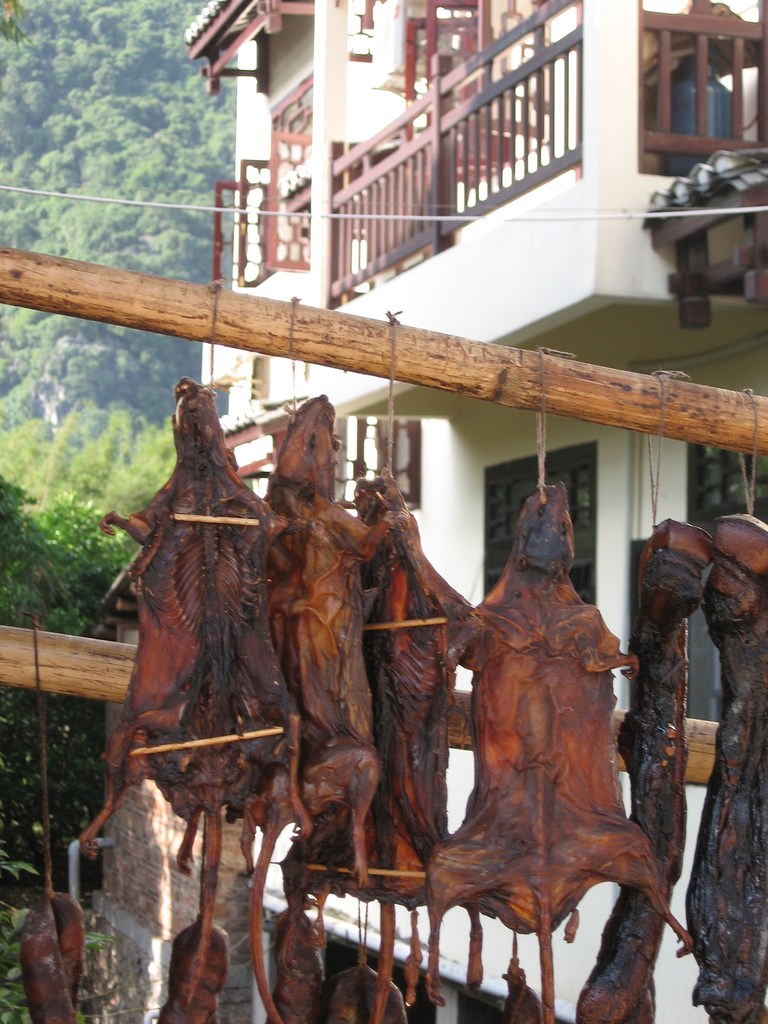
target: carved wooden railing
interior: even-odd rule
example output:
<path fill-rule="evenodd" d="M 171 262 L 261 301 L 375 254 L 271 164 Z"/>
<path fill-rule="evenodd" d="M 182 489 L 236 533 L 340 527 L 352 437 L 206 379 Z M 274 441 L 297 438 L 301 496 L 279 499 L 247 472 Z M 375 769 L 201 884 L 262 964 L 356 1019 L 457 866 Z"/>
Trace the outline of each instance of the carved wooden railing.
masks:
<path fill-rule="evenodd" d="M 468 216 L 482 216 L 581 162 L 582 50 L 581 0 L 548 0 L 536 13 L 479 53 L 443 75 L 438 62 L 428 92 L 378 135 L 347 150 L 336 145 L 332 160 L 331 280 L 328 301 L 332 307 L 346 300 L 357 288 L 384 272 L 396 270 L 447 247 Z"/>
<path fill-rule="evenodd" d="M 729 13 L 724 4 L 713 7 L 709 0 L 694 0 L 689 14 L 641 13 L 641 105 L 640 112 L 641 170 L 647 172 L 677 174 L 720 149 L 757 148 L 768 146 L 768 95 L 764 86 L 768 52 L 764 22 L 749 22 Z"/>

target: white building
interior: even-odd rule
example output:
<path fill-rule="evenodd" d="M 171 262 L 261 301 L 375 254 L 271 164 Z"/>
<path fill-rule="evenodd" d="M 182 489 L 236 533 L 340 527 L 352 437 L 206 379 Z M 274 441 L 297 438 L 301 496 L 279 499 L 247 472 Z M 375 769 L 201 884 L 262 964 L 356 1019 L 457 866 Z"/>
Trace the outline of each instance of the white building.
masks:
<path fill-rule="evenodd" d="M 390 310 L 405 324 L 490 343 L 573 353 L 581 361 L 642 372 L 681 371 L 704 385 L 764 393 L 768 383 L 768 220 L 768 92 L 758 70 L 767 48 L 763 0 L 622 3 L 605 0 L 460 0 L 444 5 L 434 0 L 267 0 L 215 0 L 187 31 L 188 48 L 212 89 L 235 87 L 223 79 L 236 74 L 239 104 L 235 181 L 228 184 L 238 212 L 232 258 L 239 287 L 260 295 L 385 319 Z M 411 490 L 425 548 L 435 567 L 475 604 L 507 556 L 516 508 L 536 482 L 536 422 L 534 414 L 396 383 L 393 415 L 415 424 L 399 445 L 396 464 Z M 577 535 L 578 584 L 625 644 L 631 628 L 633 565 L 653 522 L 647 437 L 550 415 L 546 432 L 548 473 L 569 485 Z M 346 441 L 345 458 L 360 471 L 363 437 L 388 417 L 386 380 L 216 350 L 214 376 L 229 392 L 228 425 L 241 467 L 256 480 L 268 472 L 286 401 L 324 392 L 335 403 Z M 710 524 L 718 514 L 745 509 L 737 457 L 720 451 L 715 435 L 710 450 L 664 440 L 656 516 Z M 593 962 L 616 888 L 601 884 L 584 899 L 575 945 L 556 940 L 555 975 L 563 1019 L 568 1021 Z M 676 960 L 677 941 L 668 933 L 656 971 L 658 1021 L 704 1022 L 707 1014 L 690 1003 L 697 969 L 692 957 Z M 715 718 L 719 709 L 714 654 L 699 620 L 694 624 L 689 717 Z M 491 998 L 502 994 L 512 939 L 504 927 L 485 924 L 485 991 Z M 466 959 L 467 917 L 458 910 L 443 925 L 442 955 L 459 966 Z M 453 825 L 459 824 L 471 780 L 465 753 L 454 752 L 450 779 Z M 672 907 L 680 919 L 704 787 L 690 786 L 687 864 Z M 437 1024 L 486 1020 L 455 988 L 434 1018 Z M 538 943 L 530 936 L 520 943 L 530 986 L 538 987 Z M 229 220 L 220 226 L 221 276 L 229 277 Z M 757 514 L 765 517 L 768 478 L 759 464 Z M 675 177 L 699 162 L 696 182 Z M 626 684 L 617 678 L 618 705 L 627 706 Z M 651 200 L 666 217 L 646 220 Z"/>

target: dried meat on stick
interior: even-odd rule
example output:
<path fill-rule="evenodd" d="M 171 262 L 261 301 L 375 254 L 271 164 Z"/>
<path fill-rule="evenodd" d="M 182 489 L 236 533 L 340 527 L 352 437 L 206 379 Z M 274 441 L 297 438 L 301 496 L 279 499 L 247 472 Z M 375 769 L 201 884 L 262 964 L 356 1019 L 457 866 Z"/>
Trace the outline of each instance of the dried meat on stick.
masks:
<path fill-rule="evenodd" d="M 541 487 L 523 506 L 509 558 L 500 580 L 478 608 L 486 627 L 479 641 L 461 658 L 474 672 L 471 714 L 477 778 L 461 829 L 436 847 L 428 867 L 427 896 L 431 928 L 428 986 L 432 999 L 439 1002 L 438 957 L 440 922 L 451 906 L 477 904 L 483 913 L 494 916 L 518 933 L 537 933 L 541 949 L 542 1005 L 545 1024 L 554 1023 L 554 984 L 551 943 L 552 931 L 574 911 L 587 889 L 603 880 L 640 888 L 686 944 L 690 937 L 672 916 L 662 895 L 660 874 L 648 839 L 638 826 L 627 819 L 622 805 L 612 724 L 613 694 L 611 669 L 637 666 L 635 657 L 623 653 L 596 608 L 581 601 L 567 576 L 573 560 L 573 534 L 564 485 Z"/>
<path fill-rule="evenodd" d="M 82 910 L 78 902 L 68 895 L 51 891 L 33 905 L 26 914 L 20 938 L 20 962 L 28 1009 L 33 1024 L 76 1024 L 79 987 L 82 978 L 85 942 L 85 928 Z"/>
<path fill-rule="evenodd" d="M 376 478 L 358 481 L 354 500 L 360 519 L 372 526 L 389 513 L 399 513 L 403 523 L 383 540 L 374 556 L 361 567 L 368 611 L 363 645 L 373 697 L 375 744 L 383 765 L 368 829 L 370 862 L 390 872 L 385 875 L 371 875 L 364 897 L 377 899 L 386 905 L 397 903 L 413 910 L 425 902 L 423 873 L 434 845 L 448 835 L 447 805 L 448 711 L 454 687 L 458 652 L 480 628 L 480 621 L 471 604 L 440 576 L 424 555 L 418 527 L 392 475 L 387 472 Z M 412 952 L 406 963 L 407 1004 L 414 1000 L 421 954 L 413 915 Z M 469 972 L 469 985 L 478 986 L 482 976 L 479 945 L 475 942 Z M 387 982 L 380 967 L 381 999 Z"/>
<path fill-rule="evenodd" d="M 312 833 L 305 829 L 295 841 L 284 863 L 285 888 L 293 923 L 284 934 L 298 935 L 307 895 L 326 883 L 308 868 L 314 862 L 347 872 L 344 883 L 368 884 L 365 827 L 380 774 L 379 759 L 374 746 L 372 705 L 362 652 L 363 597 L 359 568 L 397 521 L 397 516 L 388 516 L 370 528 L 334 500 L 338 440 L 334 434 L 335 410 L 324 395 L 305 402 L 292 416 L 268 486 L 267 499 L 271 509 L 291 524 L 269 551 L 269 615 L 273 641 L 288 686 L 301 715 L 302 727 L 300 779 L 302 800 L 312 819 Z M 248 806 L 247 819 L 270 835 L 280 832 L 286 813 L 284 798 L 269 803 L 256 798 Z M 254 939 L 261 919 L 261 897 L 268 863 L 260 853 L 253 879 L 251 922 Z M 280 1020 L 280 1011 L 265 990 L 264 968 L 254 963 L 260 992 L 271 1020 Z"/>
<path fill-rule="evenodd" d="M 448 708 L 455 680 L 456 648 L 464 645 L 480 621 L 471 605 L 436 572 L 423 553 L 417 524 L 391 475 L 357 482 L 355 502 L 360 518 L 369 525 L 379 522 L 388 511 L 405 517 L 402 526 L 383 541 L 374 557 L 363 566 L 363 582 L 370 601 L 364 645 L 368 674 L 374 697 L 374 726 L 376 747 L 382 762 L 382 777 L 374 803 L 376 856 L 381 867 L 424 868 L 435 844 L 448 835 L 447 810 Z"/>
<path fill-rule="evenodd" d="M 110 511 L 101 524 L 107 534 L 119 526 L 143 547 L 130 569 L 136 582 L 139 616 L 139 640 L 134 668 L 119 722 L 109 737 L 106 752 L 106 799 L 102 811 L 80 837 L 84 853 L 95 855 L 95 835 L 118 805 L 126 787 L 147 778 L 153 778 L 178 815 L 188 823 L 178 858 L 180 870 L 188 872 L 193 839 L 201 816 L 205 817 L 200 934 L 195 971 L 201 971 L 210 941 L 224 807 L 230 816 L 241 815 L 251 793 L 262 793 L 283 772 L 297 780 L 298 720 L 271 644 L 266 613 L 265 560 L 268 546 L 287 525 L 241 481 L 221 429 L 212 391 L 185 377 L 177 385 L 173 428 L 178 461 L 169 480 L 144 509 L 125 518 Z M 287 784 L 294 820 L 305 822 L 297 785 Z M 184 747 L 133 756 L 133 749 L 179 744 Z M 248 734 L 273 729 L 268 737 L 248 738 Z M 234 736 L 236 742 L 204 742 Z M 194 979 L 194 971 L 184 997 L 189 998 Z"/>
<path fill-rule="evenodd" d="M 638 659 L 636 697 L 622 727 L 620 740 L 631 782 L 631 817 L 650 838 L 662 875 L 662 893 L 668 901 L 681 872 L 686 822 L 685 778 L 687 757 L 684 728 L 687 691 L 687 620 L 700 604 L 703 592 L 703 574 L 711 559 L 711 538 L 704 530 L 668 519 L 657 526 L 644 548 L 639 567 L 639 605 L 629 649 Z M 596 964 L 579 999 L 577 1015 L 578 1024 L 639 1024 L 655 1019 L 653 973 L 665 922 L 646 895 L 634 887 L 624 886 L 604 931 Z"/>
<path fill-rule="evenodd" d="M 768 525 L 750 516 L 736 515 L 717 519 L 713 539 L 713 564 L 705 589 L 704 610 L 711 636 L 721 655 L 722 709 L 713 769 L 707 789 L 687 896 L 687 915 L 699 971 L 693 1003 L 704 1006 L 713 1024 L 757 1024 L 765 1019 L 763 1008 L 768 980 L 768 942 L 765 923 L 768 917 L 768 772 Z"/>
<path fill-rule="evenodd" d="M 199 916 L 193 924 L 182 930 L 174 939 L 169 968 L 168 997 L 160 1012 L 158 1020 L 159 1024 L 219 1024 L 218 997 L 225 983 L 228 970 L 228 938 L 223 929 L 213 924 L 203 970 L 195 976 L 196 964 L 201 937 L 201 921 Z M 186 997 L 187 986 L 191 980 L 190 997 Z"/>

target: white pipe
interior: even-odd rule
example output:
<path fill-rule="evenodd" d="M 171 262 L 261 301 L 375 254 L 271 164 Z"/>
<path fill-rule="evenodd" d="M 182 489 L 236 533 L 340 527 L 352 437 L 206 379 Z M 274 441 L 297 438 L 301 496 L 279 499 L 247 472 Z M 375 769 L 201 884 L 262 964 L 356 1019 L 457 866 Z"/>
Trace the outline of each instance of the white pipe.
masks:
<path fill-rule="evenodd" d="M 68 883 L 69 895 L 78 902 L 80 898 L 80 857 L 81 853 L 79 839 L 74 839 L 68 845 Z M 111 847 L 114 845 L 114 839 L 97 838 L 95 842 L 98 848 Z"/>

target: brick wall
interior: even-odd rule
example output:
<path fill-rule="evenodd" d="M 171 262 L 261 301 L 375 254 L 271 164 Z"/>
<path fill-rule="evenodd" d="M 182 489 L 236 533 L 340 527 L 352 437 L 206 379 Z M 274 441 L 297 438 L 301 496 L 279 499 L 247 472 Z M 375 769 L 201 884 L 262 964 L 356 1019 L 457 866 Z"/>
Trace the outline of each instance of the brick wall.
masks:
<path fill-rule="evenodd" d="M 113 843 L 103 849 L 103 891 L 95 893 L 88 928 L 115 937 L 88 965 L 87 1011 L 103 1021 L 116 1014 L 138 1022 L 146 1012 L 162 1005 L 167 991 L 167 971 L 173 937 L 196 918 L 199 905 L 199 872 L 203 836 L 196 837 L 191 877 L 184 876 L 176 867 L 176 853 L 184 832 L 185 823 L 175 816 L 153 782 L 128 788 L 121 806 L 104 829 L 104 836 Z M 249 888 L 240 846 L 240 823 L 225 825 L 215 918 L 230 938 L 230 967 L 227 984 L 219 1002 L 221 1018 L 229 1024 L 248 1024 L 251 1019 L 252 978 L 248 923 Z"/>

